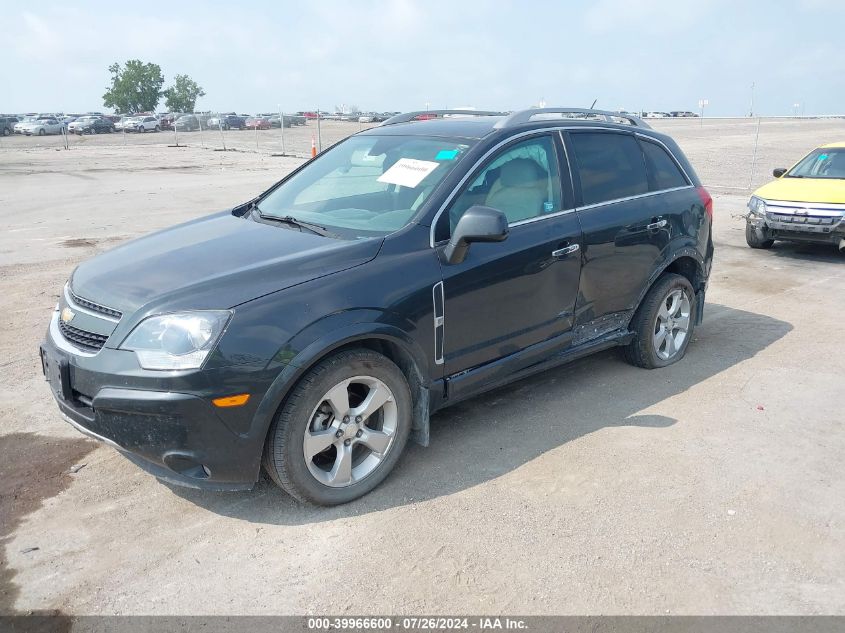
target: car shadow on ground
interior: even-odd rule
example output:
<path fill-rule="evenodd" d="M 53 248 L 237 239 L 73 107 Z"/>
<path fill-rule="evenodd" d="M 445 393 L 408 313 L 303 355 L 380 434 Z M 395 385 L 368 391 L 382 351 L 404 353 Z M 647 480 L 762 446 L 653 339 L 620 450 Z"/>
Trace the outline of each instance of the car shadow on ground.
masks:
<path fill-rule="evenodd" d="M 618 351 L 613 349 L 482 395 L 437 413 L 431 420 L 431 444 L 427 449 L 410 443 L 395 469 L 379 487 L 363 498 L 343 506 L 322 508 L 298 504 L 263 477 L 252 491 L 241 493 L 214 493 L 168 485 L 175 494 L 217 514 L 263 524 L 309 524 L 378 511 L 453 494 L 505 475 L 548 451 L 603 428 L 629 426 L 655 428 L 655 432 L 684 420 L 640 413 L 748 359 L 785 336 L 793 328 L 789 323 L 759 314 L 708 303 L 704 323 L 697 330 L 685 359 L 669 368 L 650 371 L 634 368 L 623 361 Z"/>
<path fill-rule="evenodd" d="M 823 263 L 845 263 L 845 253 L 841 253 L 836 245 L 832 244 L 819 244 L 777 241 L 768 251 L 773 255 L 777 257 L 785 257 Z"/>

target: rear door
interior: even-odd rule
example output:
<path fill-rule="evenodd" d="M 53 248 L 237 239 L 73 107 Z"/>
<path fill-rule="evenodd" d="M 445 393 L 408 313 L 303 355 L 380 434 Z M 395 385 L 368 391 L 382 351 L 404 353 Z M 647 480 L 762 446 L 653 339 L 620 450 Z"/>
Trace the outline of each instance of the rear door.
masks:
<path fill-rule="evenodd" d="M 568 345 L 581 266 L 581 228 L 573 208 L 569 175 L 558 134 L 537 135 L 511 143 L 497 152 L 470 177 L 467 185 L 442 215 L 437 226 L 438 239 L 447 239 L 464 210 L 476 204 L 498 208 L 508 217 L 510 229 L 508 238 L 504 242 L 472 244 L 465 260 L 458 264 L 442 263 L 445 306 L 444 333 L 445 373 L 452 375 L 478 368 L 508 357 L 519 363 L 533 352 L 524 349 L 545 342 L 542 353 Z M 453 393 L 457 398 L 463 390 L 470 391 L 491 376 L 482 369 L 471 378 L 451 381 Z"/>
<path fill-rule="evenodd" d="M 624 131 L 591 129 L 570 131 L 566 134 L 578 204 L 577 211 L 584 233 L 584 265 L 581 276 L 580 294 L 576 311 L 576 343 L 586 341 L 621 327 L 628 322 L 655 269 L 665 257 L 671 237 L 671 219 L 659 193 L 651 185 L 644 152 L 635 134 Z"/>

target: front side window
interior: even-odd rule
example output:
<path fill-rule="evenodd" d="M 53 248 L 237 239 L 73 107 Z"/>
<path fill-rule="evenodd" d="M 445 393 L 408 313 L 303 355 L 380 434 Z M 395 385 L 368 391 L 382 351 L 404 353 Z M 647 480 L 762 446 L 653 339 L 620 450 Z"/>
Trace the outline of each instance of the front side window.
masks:
<path fill-rule="evenodd" d="M 809 154 L 787 173 L 786 177 L 800 178 L 845 179 L 845 148 L 818 148 Z"/>
<path fill-rule="evenodd" d="M 447 239 L 465 211 L 472 206 L 477 205 L 492 207 L 503 212 L 511 224 L 556 212 L 561 210 L 561 187 L 556 153 L 552 139 L 544 135 L 509 146 L 491 159 L 473 179 L 467 188 L 458 196 L 449 209 L 447 225 L 443 220 L 438 226 L 436 240 Z"/>
<path fill-rule="evenodd" d="M 689 184 L 676 163 L 664 149 L 655 143 L 643 140 L 641 143 L 652 184 L 652 190 L 657 191 L 685 186 Z"/>
<path fill-rule="evenodd" d="M 649 188 L 643 154 L 635 138 L 630 135 L 611 133 L 583 133 L 579 132 L 570 134 L 575 154 L 575 166 L 580 182 L 583 201 L 584 205 L 595 204 L 647 193 Z"/>
<path fill-rule="evenodd" d="M 310 164 L 260 201 L 258 205 L 260 214 L 272 217 L 292 216 L 297 219 L 321 225 L 339 236 L 351 239 L 386 235 L 406 226 L 441 181 L 455 166 L 470 147 L 469 141 L 417 136 L 383 136 L 368 135 L 352 137 L 325 152 Z"/>

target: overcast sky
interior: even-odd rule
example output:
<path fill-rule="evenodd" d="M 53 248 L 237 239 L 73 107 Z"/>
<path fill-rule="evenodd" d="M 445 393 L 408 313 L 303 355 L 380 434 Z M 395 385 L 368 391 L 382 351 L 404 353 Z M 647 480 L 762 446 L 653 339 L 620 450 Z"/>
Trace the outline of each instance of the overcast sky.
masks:
<path fill-rule="evenodd" d="M 809 114 L 845 112 L 845 49 L 842 38 L 845 15 L 845 0 L 807 0 L 751 2 L 740 0 L 594 0 L 590 2 L 485 2 L 477 0 L 380 0 L 276 2 L 195 2 L 191 0 L 146 3 L 92 2 L 0 2 L 0 112 L 104 110 L 101 99 L 109 80 L 108 65 L 134 58 L 159 64 L 168 83 L 177 72 L 191 75 L 208 93 L 197 103 L 197 110 L 268 111 L 280 105 L 286 111 L 333 108 L 341 104 L 355 104 L 366 110 L 401 110 L 469 106 L 478 108 L 515 109 L 546 101 L 548 105 L 588 106 L 596 98 L 598 109 L 697 110 L 699 98 L 709 99 L 708 114 L 748 115 L 752 81 L 755 85 L 755 111 L 764 114 L 791 114 L 796 102 Z"/>

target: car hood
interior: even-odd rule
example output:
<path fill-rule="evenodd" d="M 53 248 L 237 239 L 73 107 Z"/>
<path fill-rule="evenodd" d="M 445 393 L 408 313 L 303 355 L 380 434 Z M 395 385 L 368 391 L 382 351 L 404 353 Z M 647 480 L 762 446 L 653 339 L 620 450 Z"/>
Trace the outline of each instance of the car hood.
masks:
<path fill-rule="evenodd" d="M 754 195 L 767 200 L 772 200 L 817 203 L 845 204 L 845 180 L 839 179 L 795 178 L 784 177 L 769 183 L 758 189 Z"/>
<path fill-rule="evenodd" d="M 147 305 L 161 311 L 187 309 L 225 309 L 282 289 L 366 263 L 377 255 L 383 239 L 371 239 L 352 241 L 329 238 L 280 226 L 260 223 L 225 212 L 202 218 L 133 240 L 82 263 L 73 273 L 70 285 L 74 295 L 130 314 Z"/>

